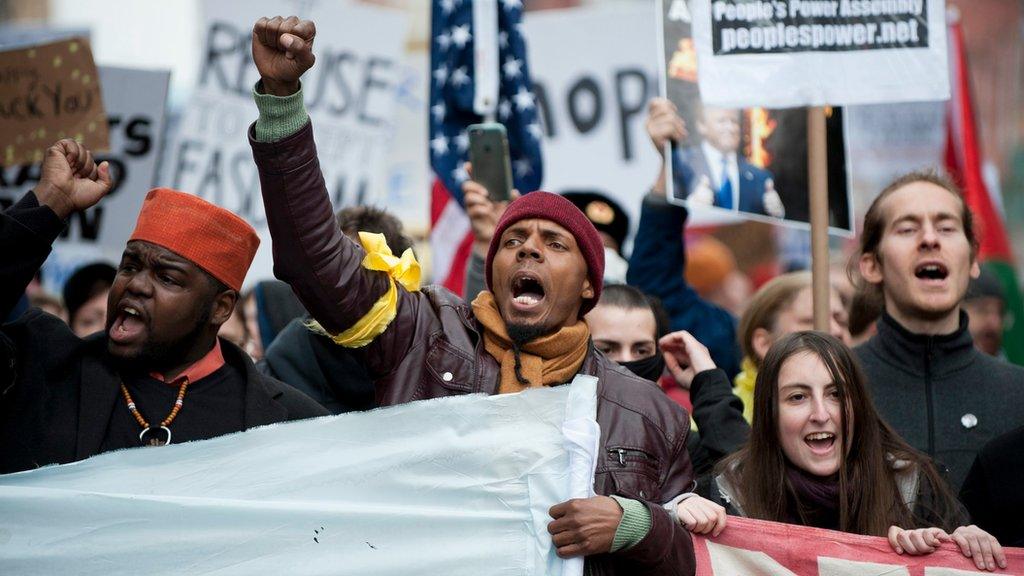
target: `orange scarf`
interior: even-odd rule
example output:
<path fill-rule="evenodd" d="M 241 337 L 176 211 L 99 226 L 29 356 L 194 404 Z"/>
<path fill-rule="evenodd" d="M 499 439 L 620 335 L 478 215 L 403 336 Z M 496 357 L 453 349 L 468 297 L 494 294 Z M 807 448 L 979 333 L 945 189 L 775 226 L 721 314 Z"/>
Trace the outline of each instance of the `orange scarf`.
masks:
<path fill-rule="evenodd" d="M 499 388 L 501 394 L 519 392 L 527 388 L 562 384 L 572 379 L 581 367 L 589 348 L 589 329 L 584 321 L 578 320 L 575 324 L 563 327 L 556 332 L 536 339 L 527 343 L 520 348 L 520 372 L 530 384 L 524 386 L 516 377 L 513 344 L 507 333 L 505 322 L 501 316 L 491 292 L 483 290 L 472 303 L 474 315 L 484 327 L 484 342 L 486 351 L 501 363 L 501 378 Z"/>

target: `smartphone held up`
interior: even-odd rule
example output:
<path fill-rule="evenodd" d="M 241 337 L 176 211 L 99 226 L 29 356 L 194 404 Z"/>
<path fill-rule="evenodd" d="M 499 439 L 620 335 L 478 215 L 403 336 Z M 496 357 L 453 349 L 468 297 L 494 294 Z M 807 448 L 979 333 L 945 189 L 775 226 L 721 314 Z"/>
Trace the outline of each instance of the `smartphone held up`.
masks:
<path fill-rule="evenodd" d="M 472 167 L 474 180 L 484 186 L 493 202 L 504 202 L 510 199 L 513 186 L 508 140 L 505 127 L 498 123 L 481 123 L 468 126 L 469 140 L 469 157 Z"/>

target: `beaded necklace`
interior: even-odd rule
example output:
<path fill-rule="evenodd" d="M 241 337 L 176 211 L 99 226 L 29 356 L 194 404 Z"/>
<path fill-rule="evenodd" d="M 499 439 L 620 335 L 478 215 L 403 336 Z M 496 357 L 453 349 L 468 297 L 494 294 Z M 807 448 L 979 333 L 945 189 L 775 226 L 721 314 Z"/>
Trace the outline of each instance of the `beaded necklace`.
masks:
<path fill-rule="evenodd" d="M 129 392 L 123 382 L 121 385 L 121 391 L 127 403 L 127 407 L 138 423 L 143 428 L 139 435 L 140 442 L 146 443 L 145 438 L 147 434 L 157 429 L 164 431 L 167 436 L 166 441 L 161 442 L 161 439 L 154 437 L 149 439 L 148 446 L 159 446 L 171 444 L 171 433 L 169 426 L 175 418 L 183 405 L 183 401 L 189 382 L 189 378 L 183 377 L 173 408 L 167 416 L 160 424 L 157 428 L 152 427 L 141 414 L 137 408 Z"/>

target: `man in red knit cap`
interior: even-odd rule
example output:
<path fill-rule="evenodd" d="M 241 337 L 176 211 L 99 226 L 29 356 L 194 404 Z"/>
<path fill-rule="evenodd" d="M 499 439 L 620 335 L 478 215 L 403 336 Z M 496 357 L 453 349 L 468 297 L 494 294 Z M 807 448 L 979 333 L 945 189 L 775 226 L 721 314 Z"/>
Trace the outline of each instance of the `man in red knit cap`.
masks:
<path fill-rule="evenodd" d="M 253 229 L 236 215 L 187 193 L 158 188 L 148 193 L 109 293 L 105 331 L 80 339 L 59 319 L 34 308 L 0 330 L 0 474 L 83 459 L 97 453 L 129 447 L 161 445 L 208 438 L 265 424 L 326 414 L 316 403 L 286 385 L 258 374 L 247 354 L 215 335 L 231 313 L 259 241 Z M 97 204 L 112 186 L 107 163 L 96 166 L 89 151 L 73 140 L 63 140 L 47 149 L 38 186 L 0 216 L 0 286 L 0 305 L 6 315 L 46 257 L 70 214 Z"/>
<path fill-rule="evenodd" d="M 594 480 L 595 497 L 571 500 L 552 507 L 548 531 L 560 557 L 586 556 L 588 574 L 692 574 L 695 569 L 691 537 L 660 505 L 692 488 L 692 468 L 685 448 L 690 418 L 655 386 L 609 361 L 593 347 L 584 317 L 600 296 L 604 262 L 603 245 L 596 230 L 580 210 L 563 197 L 538 190 L 512 202 L 497 224 L 486 260 L 487 289 L 469 304 L 437 285 L 420 288 L 418 265 L 409 257 L 396 258 L 379 237 L 361 235 L 362 248 L 339 232 L 317 158 L 311 125 L 303 106 L 299 78 L 313 64 L 312 43 L 316 31 L 312 22 L 280 17 L 258 21 L 253 32 L 253 57 L 262 77 L 254 92 L 260 115 L 249 134 L 258 169 L 274 251 L 275 273 L 291 285 L 323 329 L 336 343 L 358 352 L 376 386 L 378 404 L 390 405 L 428 398 L 474 393 L 500 394 L 570 382 L 578 373 L 598 377 L 597 419 L 601 429 L 601 447 Z"/>

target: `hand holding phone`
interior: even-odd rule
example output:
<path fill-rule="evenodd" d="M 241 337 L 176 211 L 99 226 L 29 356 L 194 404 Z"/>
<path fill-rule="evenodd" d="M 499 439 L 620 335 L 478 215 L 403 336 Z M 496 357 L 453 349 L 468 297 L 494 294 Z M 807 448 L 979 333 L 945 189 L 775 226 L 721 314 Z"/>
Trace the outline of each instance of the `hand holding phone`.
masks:
<path fill-rule="evenodd" d="M 508 142 L 505 127 L 498 123 L 471 124 L 468 128 L 470 145 L 469 156 L 473 171 L 473 179 L 485 188 L 491 201 L 496 203 L 510 200 L 513 184 Z"/>

